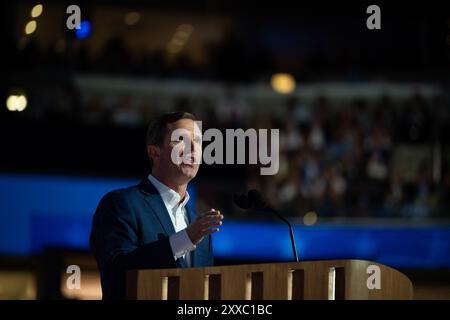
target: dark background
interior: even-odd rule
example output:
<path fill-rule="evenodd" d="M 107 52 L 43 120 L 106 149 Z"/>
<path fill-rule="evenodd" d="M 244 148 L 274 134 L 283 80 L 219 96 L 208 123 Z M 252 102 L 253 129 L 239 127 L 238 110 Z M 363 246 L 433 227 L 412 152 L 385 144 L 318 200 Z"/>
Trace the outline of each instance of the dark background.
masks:
<path fill-rule="evenodd" d="M 40 17 L 30 18 L 30 11 L 37 2 L 15 1 L 1 4 L 1 35 L 2 43 L 0 93 L 3 104 L 0 108 L 0 191 L 1 255 L 0 298 L 99 298 L 95 266 L 83 241 L 73 240 L 85 232 L 100 194 L 109 188 L 144 178 L 149 172 L 145 146 L 145 132 L 149 121 L 162 112 L 173 110 L 191 111 L 204 121 L 204 128 L 279 128 L 281 137 L 281 169 L 276 176 L 260 177 L 258 165 L 203 165 L 192 184 L 198 211 L 219 206 L 242 233 L 247 223 L 274 222 L 268 216 L 244 213 L 232 203 L 233 192 L 256 188 L 298 226 L 300 242 L 327 226 L 333 230 L 303 255 L 306 259 L 357 258 L 373 259 L 398 268 L 407 273 L 416 284 L 416 298 L 449 298 L 449 205 L 450 185 L 448 137 L 449 128 L 450 14 L 443 4 L 428 2 L 420 5 L 407 2 L 380 3 L 382 30 L 367 30 L 366 25 L 368 3 L 330 3 L 321 1 L 292 3 L 281 1 L 274 3 L 214 1 L 80 1 L 82 21 L 91 22 L 91 32 L 84 38 L 65 27 L 67 1 L 45 1 Z M 76 261 L 90 272 L 88 291 L 73 295 L 60 287 L 66 261 Z M 217 264 L 283 260 L 290 258 L 281 252 L 250 256 L 238 250 L 226 253 L 219 244 L 229 240 L 217 237 Z M 283 94 L 271 85 L 272 75 L 288 74 L 295 79 L 295 91 Z M 9 96 L 23 93 L 28 100 L 23 112 L 9 111 L 6 102 Z M 376 228 L 380 233 L 369 233 L 367 243 L 356 250 L 360 233 L 341 233 L 353 226 L 363 234 Z M 334 251 L 320 251 L 335 237 L 343 237 L 346 242 Z M 69 240 L 53 241 L 51 229 L 60 228 Z M 37 21 L 36 31 L 27 35 L 23 29 L 29 20 Z M 65 201 L 73 207 L 65 212 L 58 204 Z M 396 227 L 394 236 L 382 232 Z M 249 239 L 248 248 L 258 248 Z M 79 224 L 82 231 L 69 228 Z"/>

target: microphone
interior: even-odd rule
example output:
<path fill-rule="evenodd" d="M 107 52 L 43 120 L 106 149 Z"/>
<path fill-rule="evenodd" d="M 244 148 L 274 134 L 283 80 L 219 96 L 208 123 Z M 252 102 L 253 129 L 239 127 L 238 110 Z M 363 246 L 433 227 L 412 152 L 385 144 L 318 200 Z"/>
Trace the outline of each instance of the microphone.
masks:
<path fill-rule="evenodd" d="M 252 208 L 256 210 L 266 212 L 270 212 L 274 214 L 285 223 L 289 226 L 289 229 L 294 258 L 296 262 L 299 262 L 293 230 L 292 225 L 289 221 L 285 218 L 276 210 L 271 207 L 269 203 L 266 202 L 260 192 L 253 189 L 248 191 L 247 195 L 243 194 L 234 194 L 234 201 L 237 206 L 243 209 L 247 210 Z"/>

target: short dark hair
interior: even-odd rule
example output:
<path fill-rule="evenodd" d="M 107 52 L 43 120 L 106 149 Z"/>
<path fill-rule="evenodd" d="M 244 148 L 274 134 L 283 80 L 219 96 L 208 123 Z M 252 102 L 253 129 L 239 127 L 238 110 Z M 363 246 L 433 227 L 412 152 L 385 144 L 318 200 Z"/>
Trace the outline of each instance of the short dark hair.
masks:
<path fill-rule="evenodd" d="M 155 145 L 160 146 L 163 144 L 166 134 L 168 130 L 168 124 L 184 119 L 190 119 L 194 121 L 196 120 L 195 116 L 187 112 L 178 111 L 174 112 L 168 112 L 163 114 L 159 116 L 151 122 L 148 128 L 146 138 L 146 143 L 147 147 L 150 145 Z M 150 156 L 150 162 L 151 166 L 154 164 Z"/>

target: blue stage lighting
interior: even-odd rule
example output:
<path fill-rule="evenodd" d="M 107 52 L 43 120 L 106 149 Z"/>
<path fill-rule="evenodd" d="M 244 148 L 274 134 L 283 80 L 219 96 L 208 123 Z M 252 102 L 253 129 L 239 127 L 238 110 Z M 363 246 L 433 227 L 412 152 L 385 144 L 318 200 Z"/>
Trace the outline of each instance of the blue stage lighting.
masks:
<path fill-rule="evenodd" d="M 88 38 L 91 33 L 92 29 L 92 25 L 90 21 L 84 20 L 85 21 L 81 21 L 79 30 L 77 28 L 75 32 L 77 39 L 82 40 Z"/>

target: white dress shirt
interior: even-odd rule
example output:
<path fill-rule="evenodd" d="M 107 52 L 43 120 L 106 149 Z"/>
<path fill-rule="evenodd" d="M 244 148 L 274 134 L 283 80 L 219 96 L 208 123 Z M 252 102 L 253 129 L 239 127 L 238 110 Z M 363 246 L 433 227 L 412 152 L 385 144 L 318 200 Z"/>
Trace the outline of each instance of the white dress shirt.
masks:
<path fill-rule="evenodd" d="M 180 204 L 180 195 L 175 191 L 158 180 L 150 174 L 148 178 L 160 194 L 174 227 L 176 233 L 170 236 L 169 240 L 175 260 L 184 257 L 189 267 L 191 266 L 190 256 L 188 253 L 196 248 L 190 239 L 186 231 L 188 220 L 186 209 L 185 207 L 190 197 L 187 191 L 184 199 Z"/>

